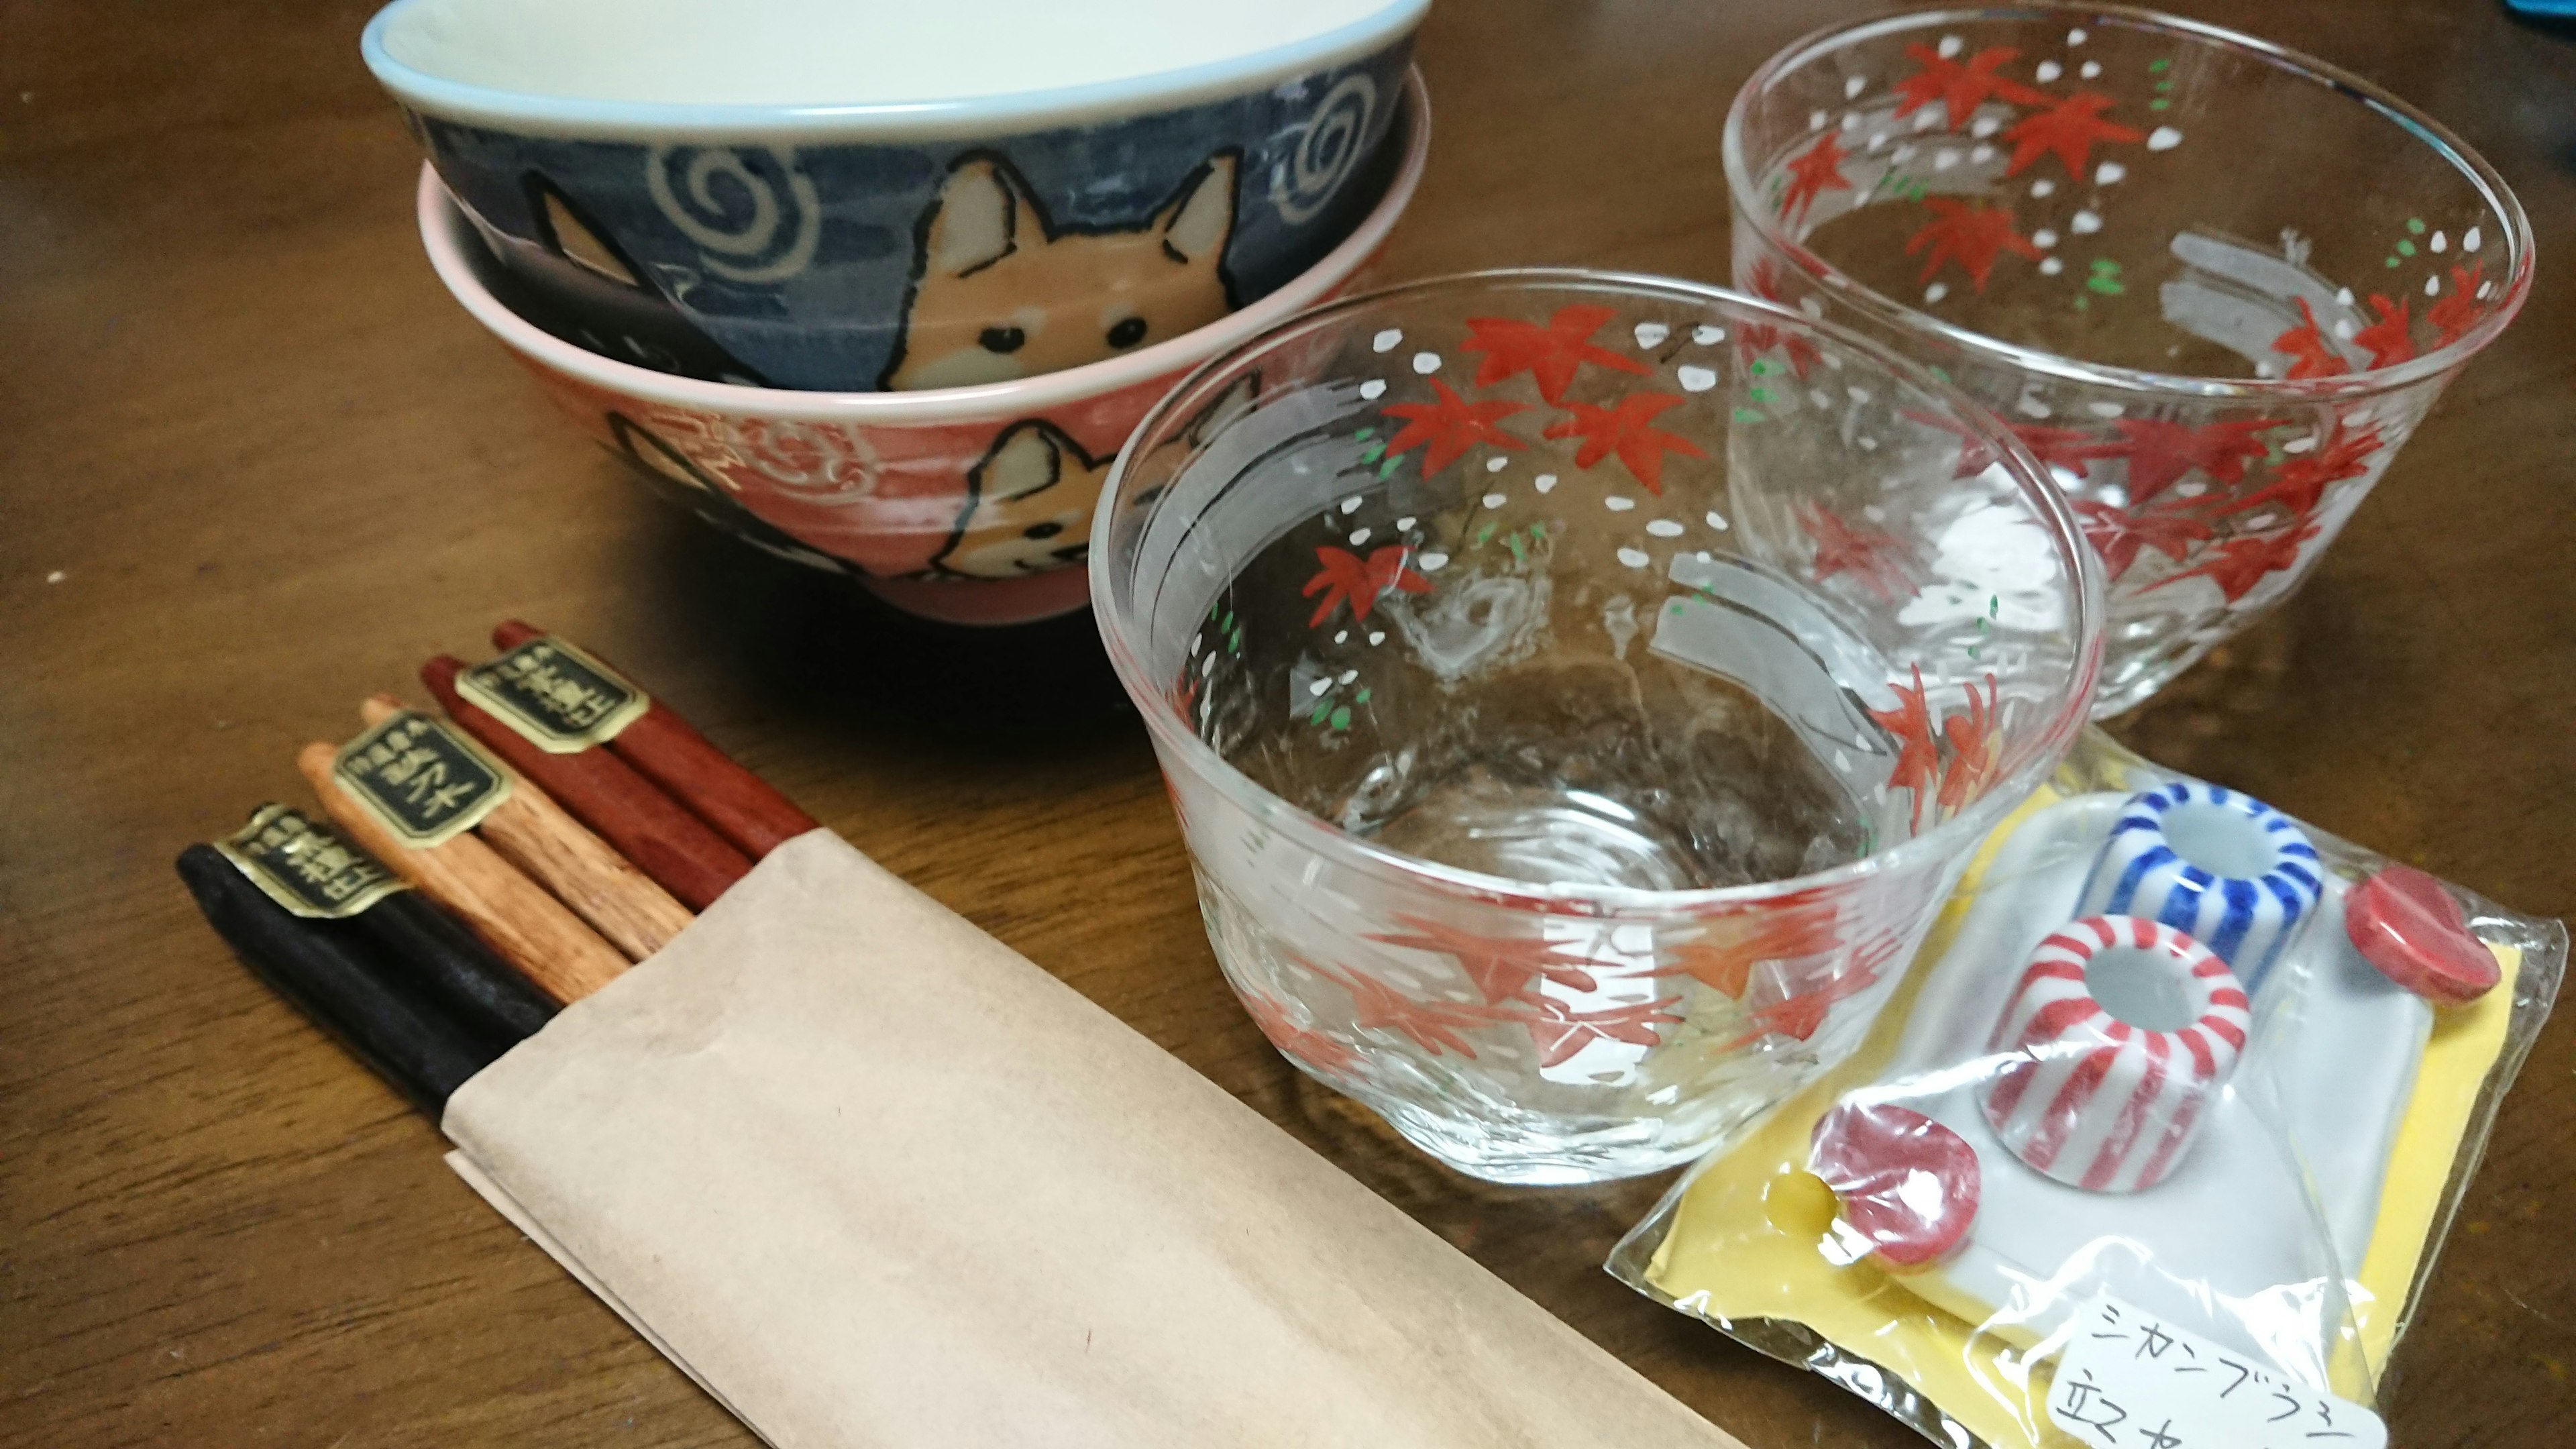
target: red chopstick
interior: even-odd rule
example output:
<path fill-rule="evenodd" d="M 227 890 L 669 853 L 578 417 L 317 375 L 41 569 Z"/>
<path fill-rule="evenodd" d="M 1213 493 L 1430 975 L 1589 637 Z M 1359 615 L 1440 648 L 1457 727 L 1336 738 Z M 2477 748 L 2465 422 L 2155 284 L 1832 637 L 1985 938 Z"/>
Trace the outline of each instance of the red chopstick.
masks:
<path fill-rule="evenodd" d="M 756 860 L 798 835 L 817 829 L 819 824 L 756 775 L 730 758 L 657 697 L 645 713 L 621 729 L 606 745 L 615 755 L 707 822 L 715 831 Z M 524 621 L 508 620 L 496 627 L 491 636 L 496 647 L 509 650 L 545 633 Z"/>
<path fill-rule="evenodd" d="M 443 654 L 422 665 L 421 678 L 457 724 L 522 774 L 694 912 L 703 910 L 750 869 L 751 860 L 612 752 L 596 748 L 560 755 L 539 748 L 505 723 L 462 697 L 455 684 L 463 663 Z"/>

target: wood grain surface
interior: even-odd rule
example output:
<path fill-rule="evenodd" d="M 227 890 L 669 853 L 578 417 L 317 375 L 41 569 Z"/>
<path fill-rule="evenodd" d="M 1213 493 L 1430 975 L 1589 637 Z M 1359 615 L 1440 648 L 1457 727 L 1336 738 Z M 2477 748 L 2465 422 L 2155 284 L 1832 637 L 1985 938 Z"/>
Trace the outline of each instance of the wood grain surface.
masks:
<path fill-rule="evenodd" d="M 497 619 L 536 617 L 610 656 L 820 819 L 1238 1094 L 1758 1449 L 1918 1442 L 1823 1381 L 1761 1359 L 1615 1285 L 1597 1265 L 1663 1183 L 1551 1192 L 1488 1188 L 1444 1173 L 1281 1063 L 1220 982 L 1150 752 L 1079 618 L 1002 635 L 920 625 L 667 511 L 564 425 L 430 275 L 410 219 L 416 153 L 355 52 L 365 0 L 279 0 L 271 5 L 0 0 L 0 1445 L 746 1446 L 748 1434 L 451 1177 L 434 1131 L 249 977 L 193 914 L 170 862 L 268 798 L 303 799 L 293 754 L 439 649 L 479 658 Z M 2430 109 L 2497 164 L 2534 214 L 2542 276 L 2521 322 L 2450 391 L 2298 599 L 2119 728 L 2129 743 L 2533 913 L 2576 909 L 2576 275 L 2576 45 L 2481 0 L 2184 0 L 2183 9 L 2324 54 Z M 1718 131 L 1735 85 L 1781 43 L 1858 7 L 1821 0 L 1440 0 L 1420 48 L 1439 116 L 1431 171 L 1379 270 L 1388 279 L 1510 263 L 1578 263 L 1723 280 L 1728 273 Z M 2548 1030 L 2503 1117 L 2399 1366 L 2395 1443 L 2529 1449 L 2566 1444 L 2576 1412 L 2576 1010 Z"/>
<path fill-rule="evenodd" d="M 631 961 L 640 961 L 660 949 L 695 919 L 693 915 L 667 892 L 581 824 L 536 785 L 512 771 L 509 792 L 472 829 L 493 852 L 551 894 Z M 371 728 L 406 708 L 395 696 L 379 692 L 361 703 L 362 721 Z"/>
<path fill-rule="evenodd" d="M 337 746 L 319 741 L 307 744 L 295 758 L 307 786 L 342 835 L 387 866 L 469 927 L 485 944 L 560 1004 L 568 1004 L 606 986 L 627 968 L 629 961 L 566 905 L 470 830 L 428 847 L 409 846 L 384 825 L 333 772 Z"/>

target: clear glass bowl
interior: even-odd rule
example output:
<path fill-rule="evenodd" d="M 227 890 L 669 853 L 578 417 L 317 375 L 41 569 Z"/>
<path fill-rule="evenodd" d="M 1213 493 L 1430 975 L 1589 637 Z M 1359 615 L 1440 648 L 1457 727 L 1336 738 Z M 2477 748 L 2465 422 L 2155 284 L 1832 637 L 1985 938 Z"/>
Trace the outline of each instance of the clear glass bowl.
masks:
<path fill-rule="evenodd" d="M 2533 243 L 2523 210 L 2493 170 L 2435 123 L 2362 79 L 2267 43 L 2189 20 L 2115 7 L 2026 6 L 1912 13 L 1829 29 L 1793 45 L 1760 68 L 1736 98 L 1724 133 L 1737 286 L 1859 330 L 1932 367 L 2002 414 L 2069 493 L 2107 569 L 2110 605 L 2100 715 L 2130 708 L 2298 587 L 2453 375 L 2508 324 L 2529 290 Z"/>
<path fill-rule="evenodd" d="M 1977 841 L 2053 767 L 2085 717 L 2098 667 L 2099 571 L 2064 500 L 2001 424 L 1948 385 L 1866 341 L 1763 302 L 1686 282 L 1532 270 L 1427 282 L 1313 311 L 1209 363 L 1150 414 L 1114 469 L 1093 534 L 1092 591 L 1108 652 L 1148 724 L 1180 815 L 1218 960 L 1265 1032 L 1301 1068 L 1372 1107 L 1432 1156 L 1495 1181 L 1571 1182 L 1645 1173 L 1697 1155 L 1856 1046 Z"/>

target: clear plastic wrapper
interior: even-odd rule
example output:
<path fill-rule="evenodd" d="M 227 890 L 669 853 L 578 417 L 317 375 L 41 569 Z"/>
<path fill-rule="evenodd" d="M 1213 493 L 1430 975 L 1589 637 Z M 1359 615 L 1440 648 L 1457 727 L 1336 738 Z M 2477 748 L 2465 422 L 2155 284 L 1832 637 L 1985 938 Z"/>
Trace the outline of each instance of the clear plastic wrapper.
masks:
<path fill-rule="evenodd" d="M 2128 1443 L 2150 1430 L 2251 1445 L 2276 1415 L 2322 1441 L 2364 1449 L 2384 1437 L 2368 1409 L 2485 1141 L 2495 1111 L 2555 998 L 2567 951 L 2561 923 L 2519 915 L 2284 817 L 2246 795 L 2166 771 L 2089 731 L 2057 776 L 1986 842 L 1864 1047 L 1729 1148 L 1702 1162 L 1620 1243 L 1608 1266 L 1625 1282 L 1763 1352 L 1830 1377 L 1941 1443 L 2036 1449 Z"/>

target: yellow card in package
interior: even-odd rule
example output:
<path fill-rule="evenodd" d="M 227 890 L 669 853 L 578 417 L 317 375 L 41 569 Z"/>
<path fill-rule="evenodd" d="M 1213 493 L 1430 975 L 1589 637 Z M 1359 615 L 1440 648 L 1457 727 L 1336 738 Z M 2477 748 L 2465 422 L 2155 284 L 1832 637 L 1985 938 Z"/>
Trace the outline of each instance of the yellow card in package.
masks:
<path fill-rule="evenodd" d="M 2296 823 L 2239 793 L 2163 771 L 2089 732 L 2056 780 L 2007 820 L 1981 850 L 1871 1035 L 1854 1055 L 1686 1177 L 1613 1253 L 1611 1270 L 1634 1287 L 1765 1352 L 1830 1376 L 1939 1441 L 2030 1449 L 2238 1441 L 2250 1401 L 2347 1449 L 2385 1442 L 2374 1408 L 2381 1374 L 2504 1092 L 2554 999 L 2567 948 L 2561 924 L 2519 916 Z"/>

